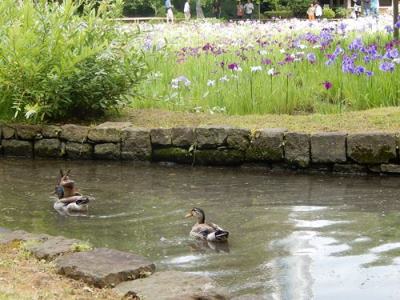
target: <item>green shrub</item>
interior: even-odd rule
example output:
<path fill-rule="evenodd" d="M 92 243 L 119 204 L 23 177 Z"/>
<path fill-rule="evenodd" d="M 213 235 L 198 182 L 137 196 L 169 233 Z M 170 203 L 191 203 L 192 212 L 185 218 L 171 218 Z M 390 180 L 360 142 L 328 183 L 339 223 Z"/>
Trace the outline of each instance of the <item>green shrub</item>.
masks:
<path fill-rule="evenodd" d="M 328 7 L 324 7 L 323 10 L 323 17 L 328 18 L 326 19 L 331 19 L 335 18 L 335 13 L 333 9 L 332 11 L 332 9 Z"/>
<path fill-rule="evenodd" d="M 133 49 L 132 42 L 128 43 L 127 36 L 120 32 L 110 20 L 120 9 L 123 0 L 104 1 L 96 8 L 96 1 L 81 1 L 65 0 L 61 5 L 57 1 L 48 3 L 47 0 L 25 1 L 18 5 L 14 0 L 2 0 L 0 4 L 0 109 L 3 118 L 27 118 L 35 121 L 46 120 L 57 120 L 73 118 L 92 117 L 104 114 L 108 109 L 116 109 L 128 102 L 127 96 L 135 92 L 135 88 L 144 76 L 145 65 L 141 54 Z"/>
<path fill-rule="evenodd" d="M 288 18 L 292 18 L 294 15 L 292 11 L 290 10 L 283 10 L 281 11 L 270 11 L 264 12 L 264 16 L 269 19 L 272 18 L 284 18 L 282 19 Z"/>
<path fill-rule="evenodd" d="M 291 9 L 293 12 L 294 16 L 302 18 L 305 18 L 306 16 L 307 9 L 309 8 L 311 1 L 309 0 L 293 0 L 288 3 L 288 4 Z"/>
<path fill-rule="evenodd" d="M 343 7 L 337 7 L 334 9 L 335 13 L 335 14 L 337 18 L 347 18 L 351 13 L 351 9 L 347 9 Z"/>

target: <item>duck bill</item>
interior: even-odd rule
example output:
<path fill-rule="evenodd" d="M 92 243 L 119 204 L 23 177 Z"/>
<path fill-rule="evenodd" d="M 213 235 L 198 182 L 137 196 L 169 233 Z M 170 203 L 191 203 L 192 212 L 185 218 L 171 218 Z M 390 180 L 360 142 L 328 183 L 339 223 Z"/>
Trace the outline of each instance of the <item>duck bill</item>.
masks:
<path fill-rule="evenodd" d="M 191 213 L 189 213 L 185 215 L 185 218 L 189 218 L 193 216 L 193 214 Z"/>

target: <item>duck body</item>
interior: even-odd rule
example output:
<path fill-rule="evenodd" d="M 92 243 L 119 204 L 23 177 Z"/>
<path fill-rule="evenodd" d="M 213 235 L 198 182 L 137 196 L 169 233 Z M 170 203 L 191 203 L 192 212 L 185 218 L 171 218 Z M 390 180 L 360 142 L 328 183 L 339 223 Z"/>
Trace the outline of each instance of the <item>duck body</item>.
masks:
<path fill-rule="evenodd" d="M 59 199 L 53 205 L 54 209 L 63 214 L 67 214 L 71 212 L 87 212 L 90 199 L 89 197 L 81 195 L 77 190 L 75 186 L 75 182 L 69 178 L 69 170 L 65 175 L 61 169 L 60 172 L 60 177 L 55 188 L 55 193 Z"/>
<path fill-rule="evenodd" d="M 190 236 L 211 242 L 226 242 L 229 236 L 229 232 L 225 230 L 218 225 L 213 223 L 205 223 L 205 214 L 203 210 L 198 208 L 193 208 L 189 214 L 185 217 L 190 217 L 194 216 L 198 218 L 198 222 L 193 226 L 190 232 Z"/>

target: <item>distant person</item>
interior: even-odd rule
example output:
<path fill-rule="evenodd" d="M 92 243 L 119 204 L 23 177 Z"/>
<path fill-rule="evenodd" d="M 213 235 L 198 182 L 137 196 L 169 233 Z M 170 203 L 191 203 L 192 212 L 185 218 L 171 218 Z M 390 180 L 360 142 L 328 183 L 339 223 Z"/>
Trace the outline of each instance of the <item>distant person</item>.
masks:
<path fill-rule="evenodd" d="M 251 0 L 247 0 L 249 1 L 244 5 L 244 8 L 246 19 L 252 19 L 253 15 L 254 7 L 254 5 Z"/>
<path fill-rule="evenodd" d="M 354 5 L 353 9 L 354 9 L 355 16 L 356 18 L 360 17 L 361 13 L 361 0 L 353 0 Z"/>
<path fill-rule="evenodd" d="M 237 1 L 236 12 L 237 17 L 238 19 L 242 19 L 244 15 L 244 7 L 242 3 L 240 2 L 242 1 Z"/>
<path fill-rule="evenodd" d="M 187 21 L 189 21 L 191 17 L 190 2 L 191 1 L 187 0 L 185 3 L 184 8 L 184 13 L 186 22 Z"/>
<path fill-rule="evenodd" d="M 310 5 L 307 11 L 308 20 L 311 21 L 315 20 L 315 7 L 313 3 L 310 3 Z"/>
<path fill-rule="evenodd" d="M 197 19 L 204 19 L 204 17 L 205 17 L 202 9 L 201 0 L 196 0 L 196 15 Z"/>
<path fill-rule="evenodd" d="M 315 16 L 317 20 L 321 20 L 323 13 L 323 11 L 321 6 L 318 1 L 316 1 L 314 6 L 315 8 Z"/>
<path fill-rule="evenodd" d="M 171 0 L 165 0 L 165 4 L 166 12 L 167 23 L 169 23 L 173 24 L 174 22 L 173 9 L 173 5 L 171 4 Z"/>
<path fill-rule="evenodd" d="M 369 16 L 371 13 L 371 0 L 364 0 L 362 1 L 363 7 L 363 12 L 365 16 Z"/>
<path fill-rule="evenodd" d="M 219 19 L 221 15 L 221 1 L 219 0 L 214 0 L 213 3 L 213 13 L 215 17 L 215 18 Z"/>
<path fill-rule="evenodd" d="M 377 18 L 379 14 L 379 0 L 371 0 L 370 7 L 371 11 L 371 15 Z"/>

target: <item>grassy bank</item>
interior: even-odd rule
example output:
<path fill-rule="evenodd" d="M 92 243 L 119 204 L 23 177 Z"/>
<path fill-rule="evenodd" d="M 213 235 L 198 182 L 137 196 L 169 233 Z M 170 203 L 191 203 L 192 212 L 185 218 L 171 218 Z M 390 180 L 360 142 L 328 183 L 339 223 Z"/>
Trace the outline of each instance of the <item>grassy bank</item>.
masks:
<path fill-rule="evenodd" d="M 16 299 L 20 300 L 43 299 L 78 299 L 82 300 L 87 299 L 119 299 L 119 297 L 110 290 L 105 289 L 103 290 L 87 286 L 81 282 L 66 278 L 56 274 L 53 265 L 43 261 L 39 261 L 29 255 L 21 249 L 18 243 L 14 244 L 0 245 L 0 300 L 11 300 Z"/>
<path fill-rule="evenodd" d="M 125 110 L 121 116 L 111 118 L 112 121 L 130 121 L 136 126 L 149 128 L 160 127 L 187 126 L 212 125 L 227 125 L 252 129 L 263 128 L 287 128 L 288 130 L 305 132 L 330 131 L 360 132 L 371 131 L 377 131 L 400 132 L 400 108 L 394 107 L 384 108 L 338 114 L 282 115 L 271 114 L 263 115 L 229 116 L 222 114 L 194 113 L 182 112 L 173 112 L 159 109 Z"/>

